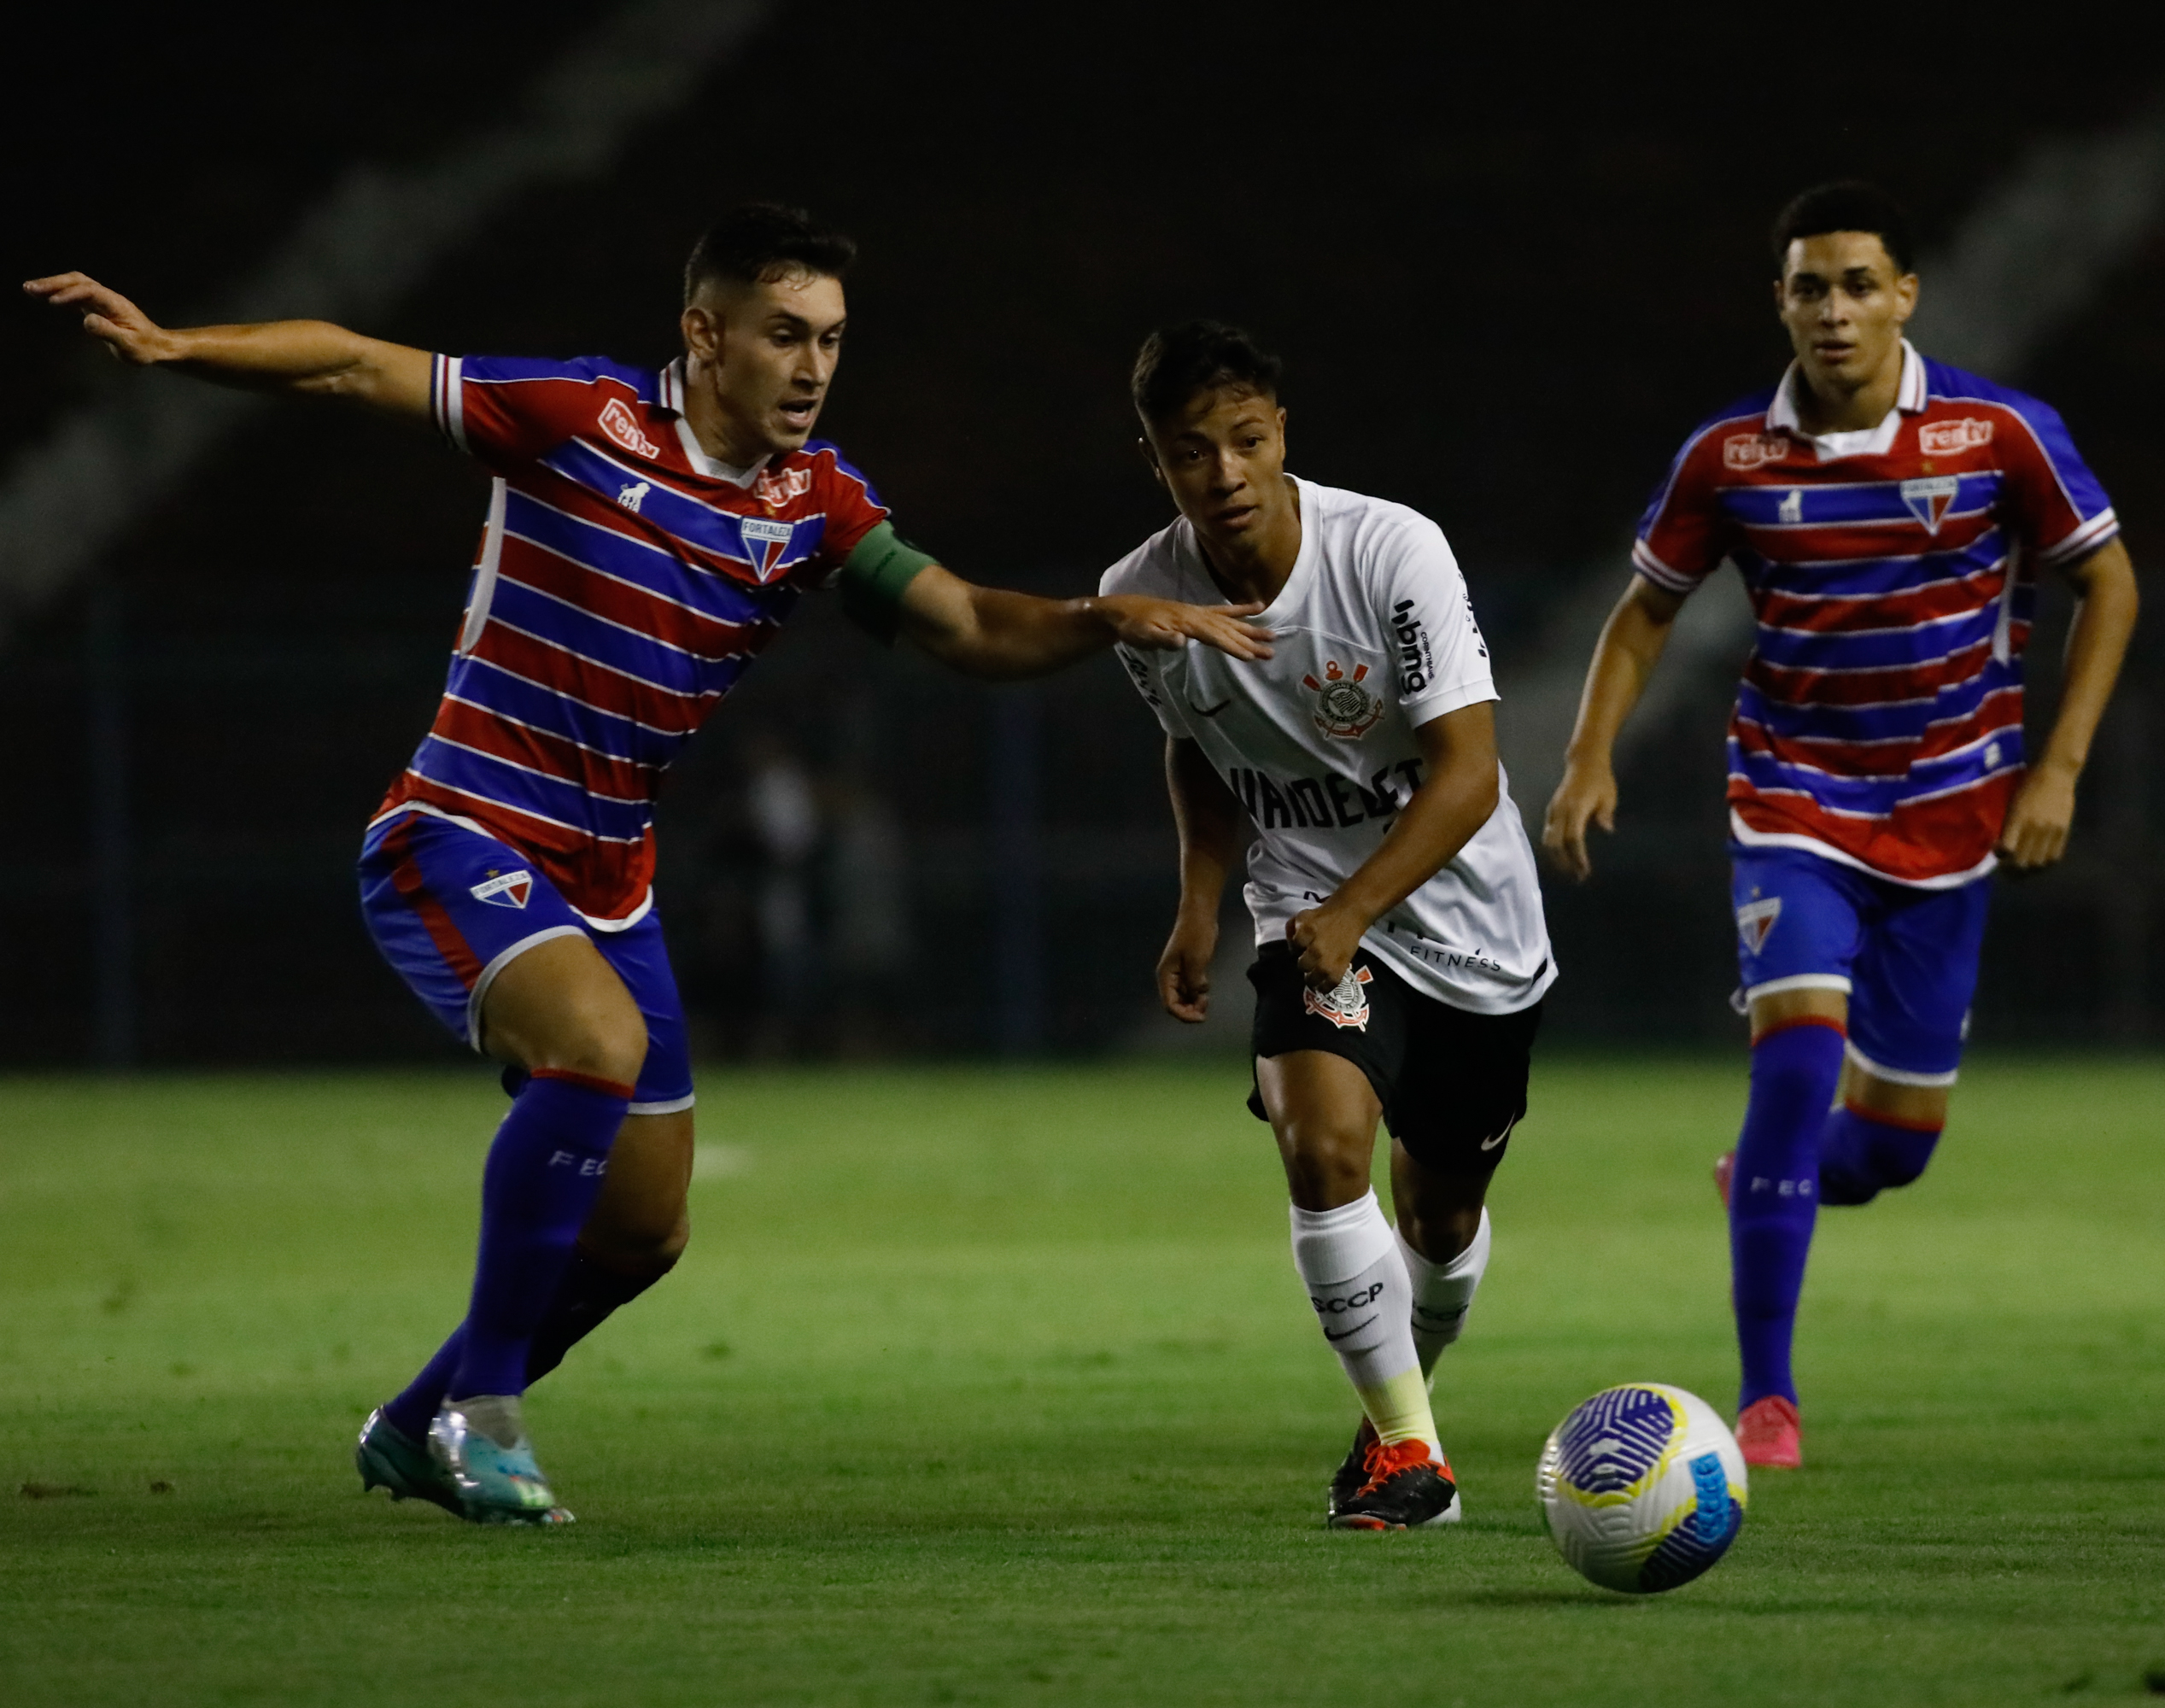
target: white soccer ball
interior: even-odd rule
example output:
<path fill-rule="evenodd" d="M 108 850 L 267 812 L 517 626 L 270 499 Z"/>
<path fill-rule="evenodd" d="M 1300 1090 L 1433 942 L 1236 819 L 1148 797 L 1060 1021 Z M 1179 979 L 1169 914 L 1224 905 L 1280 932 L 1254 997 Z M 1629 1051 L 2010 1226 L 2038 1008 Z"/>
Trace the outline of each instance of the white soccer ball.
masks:
<path fill-rule="evenodd" d="M 1657 1383 L 1631 1383 L 1601 1391 L 1577 1407 L 1548 1438 L 1539 1463 L 1536 1488 L 1552 1537 L 1567 1563 L 1598 1586 L 1632 1593 L 1658 1593 L 1690 1582 L 1715 1565 L 1734 1541 L 1742 1524 L 1748 1491 L 1747 1468 L 1731 1431 L 1707 1403 L 1679 1388 Z"/>

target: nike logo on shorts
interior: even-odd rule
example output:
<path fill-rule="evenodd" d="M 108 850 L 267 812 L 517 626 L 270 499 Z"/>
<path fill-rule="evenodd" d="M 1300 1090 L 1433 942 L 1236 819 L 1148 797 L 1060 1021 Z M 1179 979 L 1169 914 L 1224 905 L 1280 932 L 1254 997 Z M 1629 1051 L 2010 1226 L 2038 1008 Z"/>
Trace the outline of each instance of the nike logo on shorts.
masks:
<path fill-rule="evenodd" d="M 1188 709 L 1197 715 L 1205 717 L 1215 717 L 1232 704 L 1229 697 L 1214 707 L 1205 708 L 1195 705 L 1191 700 L 1188 702 Z"/>
<path fill-rule="evenodd" d="M 1494 1149 L 1503 1143 L 1509 1136 L 1515 1125 L 1515 1120 L 1511 1122 L 1501 1132 L 1493 1137 L 1481 1142 L 1479 1149 L 1484 1152 Z"/>

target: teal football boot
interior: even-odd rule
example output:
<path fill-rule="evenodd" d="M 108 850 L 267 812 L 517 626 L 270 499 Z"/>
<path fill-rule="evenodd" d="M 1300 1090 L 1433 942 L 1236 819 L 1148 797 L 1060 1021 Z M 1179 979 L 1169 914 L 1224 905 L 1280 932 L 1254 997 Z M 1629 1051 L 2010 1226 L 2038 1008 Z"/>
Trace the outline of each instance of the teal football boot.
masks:
<path fill-rule="evenodd" d="M 573 1515 L 559 1505 L 537 1464 L 521 1423 L 518 1397 L 478 1395 L 456 1402 L 447 1401 L 430 1426 L 430 1452 L 436 1468 L 454 1490 L 461 1515 L 470 1522 L 488 1524 L 559 1524 L 572 1523 Z"/>
<path fill-rule="evenodd" d="M 430 1502 L 459 1517 L 465 1517 L 458 1490 L 436 1465 L 426 1445 L 414 1441 L 394 1426 L 379 1407 L 367 1418 L 355 1448 L 354 1459 L 365 1494 L 379 1486 L 389 1489 L 394 1502 L 416 1497 Z"/>

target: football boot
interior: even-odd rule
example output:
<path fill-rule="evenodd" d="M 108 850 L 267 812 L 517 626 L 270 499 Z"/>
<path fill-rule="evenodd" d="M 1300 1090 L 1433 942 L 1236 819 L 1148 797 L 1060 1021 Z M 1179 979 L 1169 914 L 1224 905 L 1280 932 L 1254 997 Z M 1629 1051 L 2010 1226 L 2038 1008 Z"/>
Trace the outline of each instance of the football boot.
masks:
<path fill-rule="evenodd" d="M 1738 1418 L 1735 1435 L 1746 1465 L 1753 1468 L 1799 1469 L 1802 1465 L 1799 1414 L 1795 1403 L 1780 1395 L 1766 1395 L 1744 1409 Z"/>
<path fill-rule="evenodd" d="M 1417 1439 L 1393 1444 L 1372 1442 L 1364 1458 L 1365 1481 L 1347 1500 L 1336 1505 L 1328 1522 L 1330 1528 L 1374 1531 L 1402 1530 L 1460 1522 L 1462 1509 L 1448 1462 L 1434 1455 L 1426 1443 Z"/>
<path fill-rule="evenodd" d="M 380 1407 L 370 1413 L 355 1446 L 354 1460 L 366 1494 L 379 1486 L 389 1489 L 394 1502 L 408 1499 L 425 1500 L 457 1516 L 465 1516 L 458 1491 L 435 1461 L 428 1447 L 412 1439 L 390 1422 Z"/>
<path fill-rule="evenodd" d="M 1349 1451 L 1331 1481 L 1326 1506 L 1326 1519 L 1335 1519 L 1342 1508 L 1357 1494 L 1367 1479 L 1366 1462 L 1369 1450 L 1378 1439 L 1372 1424 L 1364 1414 Z"/>
<path fill-rule="evenodd" d="M 437 1467 L 454 1489 L 462 1518 L 482 1524 L 560 1524 L 572 1522 L 572 1514 L 558 1505 L 518 1422 L 518 1401 L 506 1396 L 475 1396 L 471 1401 L 446 1401 L 430 1427 L 430 1452 Z M 469 1411 L 480 1411 L 485 1401 L 489 1410 L 508 1418 L 515 1437 L 508 1447 L 483 1430 Z"/>

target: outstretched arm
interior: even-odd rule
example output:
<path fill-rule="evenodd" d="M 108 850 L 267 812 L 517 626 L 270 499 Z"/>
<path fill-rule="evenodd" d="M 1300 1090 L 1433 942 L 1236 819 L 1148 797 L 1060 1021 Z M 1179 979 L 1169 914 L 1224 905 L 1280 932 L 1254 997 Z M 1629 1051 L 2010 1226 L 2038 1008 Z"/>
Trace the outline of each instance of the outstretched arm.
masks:
<path fill-rule="evenodd" d="M 899 631 L 937 659 L 965 675 L 988 679 L 1015 679 L 1045 675 L 1116 643 L 1148 650 L 1174 650 L 1198 640 L 1239 659 L 1270 658 L 1269 634 L 1241 619 L 1264 608 L 1254 604 L 1208 607 L 1132 595 L 1096 596 L 1059 600 L 971 584 L 934 563 L 916 571 L 899 596 Z"/>
<path fill-rule="evenodd" d="M 2067 570 L 2080 602 L 2068 639 L 2061 704 L 2043 753 L 2032 767 L 2011 804 L 1998 845 L 1998 852 L 2017 871 L 2035 871 L 2056 863 L 2065 851 L 2074 810 L 2076 785 L 2132 635 L 2139 603 L 2133 566 L 2121 541 L 2114 539 Z"/>
<path fill-rule="evenodd" d="M 181 329 L 160 327 L 129 300 L 79 272 L 26 282 L 25 291 L 56 307 L 79 310 L 85 331 L 102 342 L 114 358 L 137 366 L 169 366 L 214 382 L 245 388 L 342 397 L 424 423 L 429 419 L 431 356 L 426 352 L 369 338 L 323 321 L 294 321 Z"/>
<path fill-rule="evenodd" d="M 1167 1012 L 1185 1022 L 1199 1023 L 1207 1017 L 1210 989 L 1210 968 L 1216 949 L 1220 905 L 1226 879 L 1240 850 L 1241 806 L 1193 740 L 1167 737 L 1165 767 L 1179 845 L 1180 897 L 1174 926 L 1156 968 L 1158 991 Z"/>
<path fill-rule="evenodd" d="M 1682 597 L 1635 575 L 1605 624 L 1586 677 L 1577 721 L 1566 750 L 1565 772 L 1547 810 L 1542 845 L 1556 868 L 1583 882 L 1592 871 L 1586 843 L 1589 822 L 1612 833 L 1618 794 L 1612 760 L 1614 743 L 1626 718 L 1641 697 L 1682 607 Z"/>
<path fill-rule="evenodd" d="M 1312 986 L 1328 990 L 1342 981 L 1361 937 L 1376 920 L 1431 879 L 1457 854 L 1496 810 L 1501 788 L 1492 702 L 1482 700 L 1431 719 L 1414 730 L 1422 754 L 1423 778 L 1375 851 L 1326 901 L 1289 921 L 1288 935 L 1299 954 L 1299 966 Z"/>

